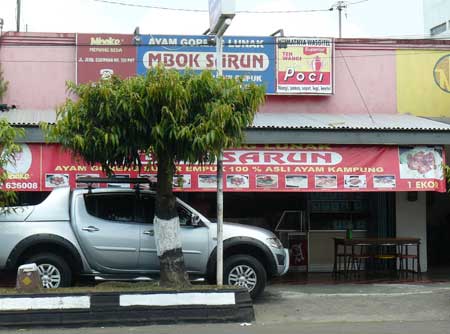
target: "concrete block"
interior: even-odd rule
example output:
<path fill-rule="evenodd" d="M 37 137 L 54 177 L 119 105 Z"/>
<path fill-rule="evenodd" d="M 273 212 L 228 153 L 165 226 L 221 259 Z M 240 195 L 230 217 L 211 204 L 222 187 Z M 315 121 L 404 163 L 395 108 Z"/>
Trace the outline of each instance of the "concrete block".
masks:
<path fill-rule="evenodd" d="M 17 291 L 22 292 L 39 292 L 42 288 L 42 284 L 38 268 L 35 263 L 30 263 L 32 264 L 27 264 L 21 265 L 18 269 L 17 273 L 16 286 Z"/>

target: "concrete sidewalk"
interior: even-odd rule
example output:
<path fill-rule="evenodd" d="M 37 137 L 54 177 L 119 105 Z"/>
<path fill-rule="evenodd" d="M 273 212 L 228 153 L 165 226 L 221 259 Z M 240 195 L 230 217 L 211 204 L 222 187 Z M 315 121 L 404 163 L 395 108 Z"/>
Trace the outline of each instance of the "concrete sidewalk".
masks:
<path fill-rule="evenodd" d="M 443 283 L 411 284 L 339 284 L 333 285 L 315 284 L 299 285 L 277 284 L 267 287 L 263 298 L 255 302 L 256 323 L 261 324 L 307 322 L 323 323 L 328 322 L 366 322 L 389 321 L 429 321 L 450 320 L 450 282 Z"/>
<path fill-rule="evenodd" d="M 416 284 L 312 284 L 300 285 L 278 284 L 267 287 L 264 297 L 255 303 L 256 320 L 253 324 L 241 323 L 219 324 L 181 324 L 160 326 L 88 328 L 5 330 L 0 329 L 0 333 L 59 334 L 121 334 L 125 333 L 142 334 L 152 333 L 176 334 L 180 333 L 191 334 L 323 334 L 337 333 L 356 334 L 440 334 L 449 332 L 450 324 L 450 283 Z"/>

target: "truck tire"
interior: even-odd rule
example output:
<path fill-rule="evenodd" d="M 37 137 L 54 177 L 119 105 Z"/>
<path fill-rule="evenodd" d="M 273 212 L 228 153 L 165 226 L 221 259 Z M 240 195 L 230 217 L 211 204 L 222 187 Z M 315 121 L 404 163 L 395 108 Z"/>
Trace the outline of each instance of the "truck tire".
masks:
<path fill-rule="evenodd" d="M 224 265 L 224 284 L 237 286 L 247 288 L 251 297 L 254 299 L 258 297 L 264 290 L 267 279 L 267 274 L 265 268 L 260 262 L 260 261 L 253 257 L 248 255 L 235 255 L 225 259 Z"/>
<path fill-rule="evenodd" d="M 49 253 L 39 253 L 34 255 L 27 259 L 26 263 L 36 263 L 38 267 L 40 274 L 42 282 L 44 288 L 50 288 L 67 287 L 71 286 L 72 282 L 72 271 L 67 263 L 65 259 L 57 255 Z"/>

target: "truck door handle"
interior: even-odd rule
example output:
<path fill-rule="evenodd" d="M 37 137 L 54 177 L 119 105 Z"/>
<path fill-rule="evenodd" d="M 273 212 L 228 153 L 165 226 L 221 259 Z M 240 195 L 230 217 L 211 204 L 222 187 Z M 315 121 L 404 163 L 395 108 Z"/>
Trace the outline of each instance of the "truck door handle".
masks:
<path fill-rule="evenodd" d="M 154 236 L 154 230 L 146 230 L 148 231 L 144 231 L 143 234 L 147 235 Z"/>
<path fill-rule="evenodd" d="M 83 227 L 82 229 L 83 231 L 94 232 L 99 231 L 99 229 L 94 226 L 90 226 L 86 227 Z"/>

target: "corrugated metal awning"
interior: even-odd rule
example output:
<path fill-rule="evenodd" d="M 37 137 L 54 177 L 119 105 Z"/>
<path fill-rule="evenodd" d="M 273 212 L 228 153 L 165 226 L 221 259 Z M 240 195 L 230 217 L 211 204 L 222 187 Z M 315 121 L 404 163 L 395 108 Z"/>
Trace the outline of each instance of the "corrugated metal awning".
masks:
<path fill-rule="evenodd" d="M 411 115 L 387 114 L 366 115 L 341 115 L 319 114 L 289 113 L 258 113 L 252 125 L 245 132 L 245 144 L 284 144 L 288 143 L 297 144 L 309 143 L 318 144 L 330 143 L 355 145 L 360 144 L 371 145 L 376 144 L 419 145 L 450 145 L 450 125 L 440 120 L 432 120 Z M 9 111 L 0 112 L 0 118 L 6 118 L 11 124 L 26 128 L 25 137 L 18 140 L 22 142 L 45 142 L 44 135 L 38 126 L 40 122 L 54 123 L 56 119 L 56 111 L 54 110 L 13 109 Z"/>
<path fill-rule="evenodd" d="M 45 110 L 31 109 L 11 109 L 7 111 L 0 112 L 0 118 L 6 118 L 10 124 L 18 126 L 38 126 L 40 122 L 51 123 L 55 123 L 56 119 L 56 111 L 52 109 Z"/>
<path fill-rule="evenodd" d="M 250 129 L 300 129 L 323 130 L 394 130 L 421 130 L 428 131 L 432 130 L 443 131 L 450 131 L 450 124 L 436 120 L 429 119 L 405 114 L 374 114 L 370 116 L 367 114 L 322 114 L 300 113 L 257 113 Z M 21 126 L 38 126 L 40 122 L 53 123 L 56 121 L 56 111 L 51 109 L 46 110 L 30 109 L 12 109 L 0 113 L 0 118 L 6 118 L 10 124 Z"/>
<path fill-rule="evenodd" d="M 450 124 L 447 124 L 433 120 L 415 116 L 403 114 L 375 114 L 371 115 L 365 114 L 322 114 L 300 113 L 257 113 L 250 129 L 285 129 L 338 130 L 390 130 L 394 131 L 399 130 L 403 131 L 407 130 L 412 131 L 450 131 Z"/>

